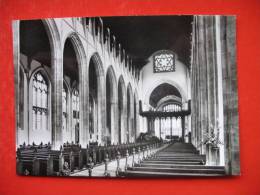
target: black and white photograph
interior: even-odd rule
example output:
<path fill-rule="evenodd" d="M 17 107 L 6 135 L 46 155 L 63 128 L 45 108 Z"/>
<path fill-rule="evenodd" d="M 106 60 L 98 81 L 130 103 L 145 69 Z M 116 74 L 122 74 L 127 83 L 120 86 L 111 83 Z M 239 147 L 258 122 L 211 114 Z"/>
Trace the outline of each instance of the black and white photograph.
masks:
<path fill-rule="evenodd" d="M 220 177 L 232 175 L 240 175 L 239 134 L 236 46 L 236 17 L 220 15 L 163 15 L 159 16 L 125 16 L 50 18 L 29 20 L 14 20 L 12 24 L 15 91 L 16 136 L 16 174 L 23 176 L 107 177 L 129 178 L 180 177 Z"/>

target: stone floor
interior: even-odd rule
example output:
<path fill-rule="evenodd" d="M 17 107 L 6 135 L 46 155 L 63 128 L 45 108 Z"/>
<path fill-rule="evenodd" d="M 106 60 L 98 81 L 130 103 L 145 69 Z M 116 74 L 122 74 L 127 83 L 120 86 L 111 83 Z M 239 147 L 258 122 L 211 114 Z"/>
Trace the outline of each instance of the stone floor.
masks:
<path fill-rule="evenodd" d="M 92 176 L 95 177 L 104 177 L 105 169 L 105 164 L 100 164 L 102 165 L 95 166 L 92 171 Z M 108 172 L 111 177 L 115 177 L 116 176 L 117 164 L 117 160 L 113 160 L 108 163 L 108 169 L 107 167 Z M 132 166 L 134 162 L 137 163 L 139 159 L 142 160 L 144 156 L 142 151 L 140 154 L 135 154 L 135 155 L 133 160 L 133 155 L 131 155 L 128 157 L 127 166 L 133 167 Z M 87 177 L 89 176 L 89 172 L 86 168 L 85 170 L 78 171 L 76 172 L 71 174 L 70 176 L 77 177 Z M 126 166 L 126 158 L 124 157 L 119 159 L 119 168 L 122 170 L 124 170 Z M 164 148 L 168 146 L 168 144 L 166 144 L 161 147 L 156 149 L 151 150 L 151 152 L 149 153 L 153 154 Z M 147 150 L 145 153 L 145 157 L 147 157 Z"/>

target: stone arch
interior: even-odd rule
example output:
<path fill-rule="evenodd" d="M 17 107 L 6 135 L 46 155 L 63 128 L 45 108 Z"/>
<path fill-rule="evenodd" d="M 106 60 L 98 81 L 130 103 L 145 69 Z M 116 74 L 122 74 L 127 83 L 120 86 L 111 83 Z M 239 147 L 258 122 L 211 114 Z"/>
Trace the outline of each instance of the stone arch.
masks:
<path fill-rule="evenodd" d="M 57 62 L 54 61 L 60 58 L 60 56 L 59 51 L 61 47 L 61 41 L 59 31 L 56 24 L 54 19 L 42 19 L 42 21 L 44 25 L 48 36 L 50 41 L 52 57 L 52 63 L 53 65 Z"/>
<path fill-rule="evenodd" d="M 95 68 L 97 73 L 97 77 L 98 76 L 100 77 L 105 76 L 105 72 L 103 63 L 100 56 L 98 52 L 93 52 L 90 56 L 88 64 L 89 64 L 92 59 L 94 61 L 96 65 Z"/>
<path fill-rule="evenodd" d="M 127 98 L 126 95 L 126 89 L 125 82 L 122 75 L 119 77 L 118 84 L 118 127 L 119 143 L 122 143 L 126 141 L 126 139 L 125 135 L 126 135 L 127 124 L 126 122 L 127 118 L 126 114 L 127 116 L 126 110 L 127 112 L 126 105 Z"/>
<path fill-rule="evenodd" d="M 46 33 L 48 40 L 50 55 L 50 66 L 51 72 L 49 77 L 49 81 L 52 85 L 50 93 L 52 97 L 51 98 L 51 106 L 50 110 L 51 110 L 49 117 L 52 122 L 52 132 L 50 133 L 52 137 L 52 139 L 47 138 L 49 139 L 47 140 L 53 144 L 57 141 L 60 141 L 60 137 L 55 135 L 54 135 L 59 125 L 59 121 L 60 121 L 58 117 L 60 115 L 57 104 L 58 104 L 57 97 L 54 93 L 58 91 L 57 88 L 57 83 L 55 79 L 57 74 L 62 71 L 61 70 L 61 64 L 62 58 L 60 46 L 61 46 L 59 31 L 54 20 L 55 19 L 44 19 L 40 20 L 34 20 L 34 22 L 40 22 L 43 27 L 44 31 L 43 33 Z M 18 36 L 14 36 L 20 38 L 15 38 L 15 42 L 20 43 L 15 45 L 14 54 L 15 52 L 15 63 L 17 67 L 20 66 L 20 46 L 22 41 L 20 36 L 21 30 L 21 23 L 31 22 L 33 21 L 16 21 L 15 26 L 14 33 Z M 30 124 L 27 124 L 27 133 L 29 133 L 30 129 Z M 34 72 L 34 69 L 33 71 L 29 70 L 28 73 Z M 15 73 L 19 75 L 19 72 Z M 29 90 L 28 88 L 28 92 L 29 94 Z M 58 77 L 57 80 L 59 80 Z M 19 91 L 19 89 L 16 90 Z M 26 136 L 29 137 L 29 135 Z"/>
<path fill-rule="evenodd" d="M 165 104 L 173 103 L 180 106 L 182 105 L 182 102 L 181 102 L 179 97 L 173 95 L 169 96 L 163 97 L 161 100 L 160 99 L 157 105 L 156 110 L 161 110 L 163 106 L 167 105 Z"/>
<path fill-rule="evenodd" d="M 65 79 L 63 81 L 68 90 L 68 93 L 71 93 L 72 89 L 72 88 Z"/>
<path fill-rule="evenodd" d="M 75 135 L 79 137 L 75 137 L 75 141 L 79 141 L 80 144 L 84 146 L 87 144 L 88 136 L 87 126 L 88 122 L 88 96 L 84 95 L 88 92 L 88 87 L 87 89 L 83 86 L 86 86 L 86 82 L 88 82 L 84 79 L 83 81 L 83 78 L 87 78 L 85 76 L 84 69 L 86 62 L 86 55 L 84 47 L 80 38 L 75 32 L 70 32 L 72 33 L 68 34 L 63 43 L 62 47 L 63 54 L 65 50 L 65 45 L 67 41 L 70 41 L 73 47 L 74 52 L 75 52 L 78 69 L 78 80 L 79 100 L 80 109 L 79 114 L 79 125 L 76 124 L 75 127 L 75 132 L 76 130 Z M 78 126 L 79 126 L 79 130 L 78 131 Z M 71 134 L 74 135 L 73 133 Z"/>
<path fill-rule="evenodd" d="M 104 71 L 103 64 L 99 55 L 96 51 L 95 53 L 93 53 L 89 59 L 88 65 L 88 69 L 87 73 L 90 74 L 90 69 L 92 65 L 94 69 L 97 82 L 97 89 L 96 108 L 96 134 L 96 138 L 99 143 L 105 143 L 106 127 L 106 119 L 105 121 L 106 116 L 106 112 L 105 89 L 105 75 Z M 90 90 L 90 83 L 88 83 L 88 86 Z M 90 75 L 88 77 L 90 80 Z"/>
<path fill-rule="evenodd" d="M 75 51 L 79 68 L 79 73 L 82 74 L 83 72 L 83 67 L 86 63 L 86 53 L 82 42 L 80 38 L 76 32 L 71 32 L 64 40 L 63 44 L 62 45 L 62 51 L 64 51 L 65 44 L 68 39 L 70 40 L 72 44 Z"/>
<path fill-rule="evenodd" d="M 162 79 L 158 81 L 156 81 L 153 83 L 152 83 L 150 88 L 149 88 L 145 94 L 144 98 L 146 103 L 149 103 L 149 99 L 151 95 L 151 94 L 153 91 L 155 89 L 160 85 L 165 83 L 173 86 L 178 89 L 178 90 L 180 93 L 182 97 L 182 102 L 186 102 L 187 100 L 187 95 L 180 85 L 174 81 L 167 79 Z"/>
<path fill-rule="evenodd" d="M 106 77 L 106 110 L 107 118 L 106 116 L 107 122 L 106 120 L 107 130 L 107 138 L 108 138 L 107 142 L 108 144 L 117 143 L 118 141 L 118 131 L 117 127 L 118 127 L 117 123 L 118 119 L 118 105 L 117 86 L 117 81 L 116 76 L 114 70 L 112 66 L 109 66 L 107 70 Z"/>

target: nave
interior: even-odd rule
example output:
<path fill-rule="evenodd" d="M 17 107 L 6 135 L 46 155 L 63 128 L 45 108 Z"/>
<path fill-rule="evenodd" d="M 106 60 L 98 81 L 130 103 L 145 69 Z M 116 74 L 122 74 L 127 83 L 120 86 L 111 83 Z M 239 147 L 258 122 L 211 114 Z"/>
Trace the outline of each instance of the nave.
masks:
<path fill-rule="evenodd" d="M 218 16 L 171 16 L 155 17 L 77 18 L 46 19 L 14 22 L 14 56 L 16 92 L 16 129 L 17 173 L 23 175 L 72 175 L 78 171 L 87 170 L 89 175 L 100 165 L 107 167 L 121 158 L 127 159 L 127 155 L 134 157 L 134 153 L 147 153 L 154 154 L 159 150 L 156 157 L 143 155 L 141 166 L 125 167 L 126 171 L 125 175 L 136 174 L 137 169 L 142 172 L 153 172 L 154 176 L 166 174 L 160 166 L 156 174 L 159 164 L 167 166 L 173 162 L 183 165 L 201 163 L 207 166 L 224 166 L 228 174 L 239 173 L 238 121 L 236 87 L 234 80 L 236 73 L 234 47 L 232 28 L 234 20 Z M 154 31 L 154 26 L 161 26 L 160 31 Z M 192 174 L 187 166 L 186 174 Z M 161 154 L 170 155 L 166 158 Z M 170 143 L 169 147 L 162 149 Z"/>

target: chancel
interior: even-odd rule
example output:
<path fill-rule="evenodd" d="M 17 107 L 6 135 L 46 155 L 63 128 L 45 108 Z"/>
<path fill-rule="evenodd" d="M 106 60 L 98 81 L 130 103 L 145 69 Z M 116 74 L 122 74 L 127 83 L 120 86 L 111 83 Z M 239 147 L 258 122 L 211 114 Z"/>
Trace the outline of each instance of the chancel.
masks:
<path fill-rule="evenodd" d="M 22 175 L 91 176 L 146 177 L 197 176 L 213 176 L 236 175 L 240 173 L 238 130 L 238 107 L 236 69 L 236 30 L 235 16 L 151 16 L 58 18 L 48 19 L 13 21 L 13 27 L 16 105 L 16 127 L 17 173 Z"/>

